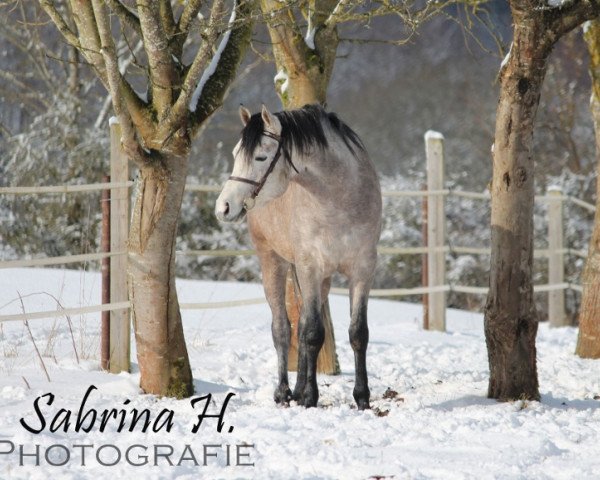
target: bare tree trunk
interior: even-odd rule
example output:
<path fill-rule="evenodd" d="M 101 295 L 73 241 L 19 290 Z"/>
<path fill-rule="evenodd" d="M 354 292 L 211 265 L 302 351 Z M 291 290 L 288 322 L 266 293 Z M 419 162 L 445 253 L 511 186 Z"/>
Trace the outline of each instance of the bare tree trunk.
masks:
<path fill-rule="evenodd" d="M 175 242 L 178 220 L 187 171 L 188 158 L 169 155 L 160 155 L 155 164 L 141 169 L 137 185 L 137 190 L 129 239 L 129 285 L 136 339 L 138 362 L 141 374 L 141 388 L 147 393 L 183 398 L 193 393 L 192 376 L 184 336 L 175 283 Z"/>
<path fill-rule="evenodd" d="M 492 244 L 490 286 L 485 312 L 485 330 L 490 370 L 488 396 L 502 400 L 521 399 L 539 399 L 535 341 L 538 325 L 538 320 L 533 299 L 532 271 L 533 259 L 533 230 L 534 166 L 532 154 L 533 129 L 541 88 L 546 70 L 546 61 L 549 49 L 545 40 L 545 25 L 525 14 L 513 11 L 514 35 L 510 57 L 501 74 L 501 89 L 496 121 L 492 191 Z"/>
<path fill-rule="evenodd" d="M 579 332 L 576 350 L 577 355 L 584 358 L 600 358 L 600 182 L 597 178 L 597 190 L 596 211 L 593 231 L 583 276 L 583 282 L 584 288 L 579 320 Z M 592 80 L 591 109 L 595 131 L 597 171 L 600 175 L 600 21 L 592 20 L 584 34 L 590 56 L 590 73 Z"/>

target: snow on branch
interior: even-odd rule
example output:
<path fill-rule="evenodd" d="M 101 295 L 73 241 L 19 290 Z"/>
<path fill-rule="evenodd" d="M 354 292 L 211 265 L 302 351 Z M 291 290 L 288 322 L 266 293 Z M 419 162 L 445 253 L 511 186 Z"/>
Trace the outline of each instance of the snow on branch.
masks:
<path fill-rule="evenodd" d="M 218 28 L 220 19 L 223 14 L 223 0 L 215 0 L 212 7 L 209 23 L 204 33 L 204 41 L 193 61 L 184 80 L 180 95 L 174 105 L 168 118 L 167 122 L 173 126 L 177 123 L 185 116 L 185 112 L 189 109 L 195 112 L 195 103 L 192 107 L 192 97 L 195 97 L 195 93 L 198 88 L 198 84 L 209 61 L 213 46 L 218 38 Z"/>
<path fill-rule="evenodd" d="M 221 41 L 217 50 L 213 56 L 210 63 L 203 73 L 195 89 L 188 106 L 191 112 L 195 112 L 197 105 L 203 89 L 207 81 L 215 72 L 222 54 L 228 43 L 236 17 L 235 1 L 234 4 L 231 15 L 229 20 L 227 29 Z"/>

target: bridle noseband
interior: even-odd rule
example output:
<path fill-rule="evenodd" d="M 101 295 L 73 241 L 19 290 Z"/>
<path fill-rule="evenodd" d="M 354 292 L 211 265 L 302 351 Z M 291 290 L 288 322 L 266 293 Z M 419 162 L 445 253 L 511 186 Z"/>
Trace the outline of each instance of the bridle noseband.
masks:
<path fill-rule="evenodd" d="M 273 171 L 282 153 L 282 147 L 283 143 L 281 137 L 276 135 L 265 132 L 263 135 L 278 141 L 278 146 L 275 154 L 267 170 L 261 179 L 258 181 L 242 177 L 234 176 L 229 176 L 228 180 L 236 181 L 250 184 L 255 186 L 249 198 L 244 201 L 244 207 L 247 211 L 253 208 L 255 203 L 255 199 L 263 188 L 269 176 Z M 291 161 L 288 154 L 286 152 L 286 156 L 292 167 L 297 173 L 298 171 Z"/>

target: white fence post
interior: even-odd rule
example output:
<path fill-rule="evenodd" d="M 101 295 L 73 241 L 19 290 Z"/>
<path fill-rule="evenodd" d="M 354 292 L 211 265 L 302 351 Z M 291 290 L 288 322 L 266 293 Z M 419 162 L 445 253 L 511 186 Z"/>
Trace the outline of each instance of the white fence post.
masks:
<path fill-rule="evenodd" d="M 428 223 L 427 229 L 428 247 L 428 287 L 437 287 L 445 285 L 445 227 L 444 196 L 440 194 L 428 195 L 427 209 Z M 444 159 L 443 146 L 444 138 L 442 134 L 431 130 L 425 133 L 426 154 L 427 162 L 427 187 L 429 191 L 440 191 L 444 189 Z M 429 328 L 432 330 L 445 331 L 446 293 L 444 291 L 428 293 L 428 302 Z"/>
<path fill-rule="evenodd" d="M 564 264 L 563 243 L 563 207 L 562 192 L 559 187 L 549 187 L 547 193 L 549 198 L 548 203 L 548 241 L 549 245 L 548 268 L 548 283 L 551 285 L 564 283 Z M 549 291 L 548 300 L 548 313 L 550 326 L 554 327 L 567 326 L 568 324 L 565 308 L 564 289 Z"/>
<path fill-rule="evenodd" d="M 130 370 L 130 309 L 110 311 L 110 372 L 117 373 Z M 125 188 L 111 189 L 110 231 L 111 235 L 111 252 L 127 251 L 127 242 L 129 227 L 129 190 Z M 116 183 L 127 182 L 129 178 L 128 160 L 122 150 L 121 143 L 121 128 L 117 122 L 110 122 L 110 128 L 111 148 L 110 153 L 110 167 L 111 181 Z M 110 280 L 110 295 L 112 303 L 128 301 L 127 270 L 128 255 L 117 255 L 110 258 L 111 275 Z"/>

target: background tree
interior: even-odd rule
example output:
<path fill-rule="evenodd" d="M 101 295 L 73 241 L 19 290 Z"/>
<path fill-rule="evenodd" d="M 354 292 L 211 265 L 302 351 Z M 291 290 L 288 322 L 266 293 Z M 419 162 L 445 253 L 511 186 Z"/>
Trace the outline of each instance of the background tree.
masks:
<path fill-rule="evenodd" d="M 203 2 L 191 0 L 175 9 L 169 0 L 152 1 L 138 0 L 132 9 L 118 0 L 67 3 L 47 0 L 39 0 L 41 5 L 70 46 L 76 48 L 110 93 L 113 108 L 121 127 L 123 150 L 139 169 L 129 240 L 129 285 L 142 388 L 147 393 L 183 397 L 193 393 L 192 375 L 186 348 L 175 286 L 175 237 L 186 177 L 192 138 L 220 105 L 250 40 L 253 2 L 241 0 L 235 2 L 230 13 L 222 0 L 216 0 L 203 8 Z M 148 75 L 143 79 L 129 79 L 121 73 L 115 38 L 139 38 L 143 45 L 143 54 L 139 60 Z M 186 42 L 195 29 L 202 41 L 194 51 L 188 51 Z M 141 82 L 146 94 L 138 94 Z"/>
<path fill-rule="evenodd" d="M 313 0 L 297 2 L 281 2 L 274 0 L 260 0 L 272 43 L 272 50 L 276 66 L 275 87 L 284 108 L 291 109 L 314 103 L 326 105 L 327 91 L 333 71 L 339 43 L 338 24 L 351 22 L 367 26 L 375 18 L 393 14 L 398 16 L 402 22 L 397 37 L 384 40 L 397 45 L 406 42 L 421 24 L 450 5 L 458 3 L 469 5 L 475 9 L 486 0 L 448 0 L 440 2 L 428 2 L 424 5 L 410 0 L 369 4 L 352 0 Z M 295 371 L 297 367 L 297 326 L 300 313 L 301 295 L 292 267 L 287 279 L 286 304 L 292 328 L 292 339 L 289 353 L 288 368 Z M 325 342 L 319 356 L 318 371 L 330 374 L 339 373 L 332 322 L 327 298 L 321 310 L 325 327 Z"/>
<path fill-rule="evenodd" d="M 600 358 L 600 182 L 597 178 L 596 212 L 594 222 L 594 228 L 590 242 L 583 278 L 583 284 L 584 288 L 579 319 L 579 329 L 576 354 L 584 358 Z M 584 26 L 584 35 L 588 48 L 590 60 L 589 69 L 592 82 L 592 88 L 590 105 L 595 131 L 597 171 L 600 175 L 600 21 L 594 19 Z"/>
<path fill-rule="evenodd" d="M 490 286 L 485 312 L 485 330 L 490 368 L 488 396 L 502 400 L 523 398 L 539 400 L 535 340 L 538 322 L 533 296 L 532 272 L 533 258 L 533 216 L 534 184 L 533 141 L 534 123 L 549 55 L 555 43 L 565 34 L 587 20 L 600 14 L 600 3 L 592 0 L 573 2 L 547 2 L 539 0 L 510 0 L 513 23 L 513 39 L 510 51 L 501 68 L 500 76 L 501 88 L 497 114 L 493 157 L 492 204 L 491 222 L 492 228 L 492 244 Z"/>

